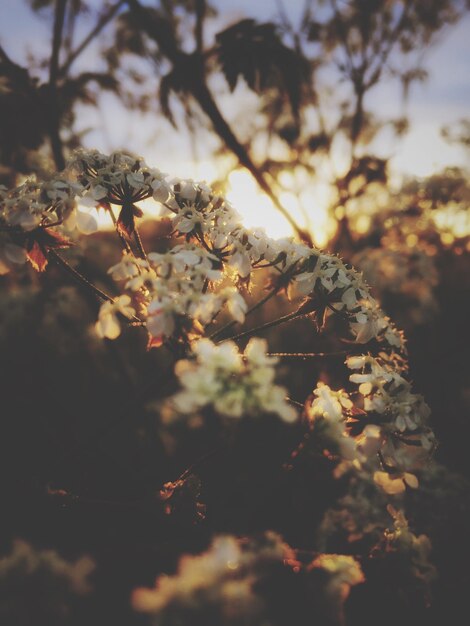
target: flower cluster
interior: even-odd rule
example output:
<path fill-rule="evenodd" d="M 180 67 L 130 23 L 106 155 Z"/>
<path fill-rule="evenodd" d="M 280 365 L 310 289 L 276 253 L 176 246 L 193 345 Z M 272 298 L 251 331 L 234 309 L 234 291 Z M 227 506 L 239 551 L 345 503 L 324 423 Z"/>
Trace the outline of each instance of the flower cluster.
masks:
<path fill-rule="evenodd" d="M 264 413 L 274 414 L 287 422 L 293 422 L 297 417 L 297 411 L 286 401 L 286 389 L 274 384 L 276 358 L 266 355 L 267 343 L 263 340 L 256 338 L 250 340 L 243 354 L 233 341 L 227 341 L 217 346 L 208 339 L 202 339 L 196 343 L 193 352 L 193 359 L 179 361 L 176 365 L 175 371 L 183 389 L 170 400 L 178 414 L 190 414 L 210 405 L 220 416 L 231 417 L 254 416 Z"/>
<path fill-rule="evenodd" d="M 74 563 L 67 562 L 54 551 L 50 550 L 39 551 L 23 541 L 16 541 L 10 553 L 0 559 L 0 623 L 5 624 L 25 624 L 29 623 L 68 624 L 76 597 L 88 593 L 91 589 L 88 578 L 94 568 L 94 562 L 88 557 L 82 557 Z"/>
<path fill-rule="evenodd" d="M 289 424 L 296 422 L 296 429 L 282 425 L 283 431 L 306 436 L 290 458 L 300 465 L 311 452 L 310 443 L 328 468 L 335 462 L 334 477 L 346 475 L 351 489 L 340 501 L 341 510 L 329 509 L 320 532 L 347 531 L 350 540 L 377 537 L 386 528 L 385 503 L 410 487 L 418 487 L 418 474 L 436 444 L 427 423 L 430 411 L 421 396 L 414 393 L 407 377 L 405 340 L 374 299 L 362 275 L 338 257 L 289 239 L 271 240 L 262 229 L 248 230 L 229 202 L 200 181 L 172 179 L 133 155 L 81 151 L 76 154 L 61 177 L 42 183 L 29 181 L 12 191 L 0 190 L 0 272 L 27 260 L 41 272 L 51 257 L 103 300 L 92 336 L 115 340 L 128 325 L 145 327 L 149 349 L 163 346 L 176 358 L 175 375 L 180 389 L 160 403 L 162 432 L 170 420 L 199 423 L 202 416 L 243 419 L 272 415 Z M 271 567 L 304 573 L 325 586 L 320 591 L 334 606 L 333 621 L 341 624 L 344 602 L 351 588 L 365 580 L 359 565 L 351 556 L 322 554 L 303 570 L 292 551 L 277 535 L 268 534 L 261 540 L 240 540 L 229 536 L 217 538 L 207 552 L 197 557 L 183 557 L 177 575 L 159 577 L 155 590 L 136 590 L 133 600 L 136 609 L 153 615 L 156 624 L 167 625 L 201 619 L 201 609 L 229 624 L 260 624 L 267 608 L 258 583 Z M 267 341 L 252 337 L 243 349 L 235 342 L 279 323 L 307 317 L 315 334 L 326 329 L 349 348 L 338 353 L 351 355 L 331 377 L 327 369 L 304 405 L 287 397 L 293 392 L 276 384 L 277 356 L 269 354 Z M 117 285 L 110 297 L 69 265 L 57 250 L 70 245 L 76 229 L 86 234 L 93 229 L 92 219 L 83 207 L 103 207 L 114 221 L 123 253 L 107 271 Z M 188 473 L 165 485 L 159 495 L 169 516 L 190 496 L 198 519 L 205 508 L 197 499 L 205 479 Z M 172 227 L 156 251 L 145 251 L 137 221 L 144 213 L 140 202 L 151 199 L 160 205 L 162 218 Z M 228 331 L 244 322 L 267 301 L 285 292 L 292 311 L 257 327 L 238 330 L 231 337 Z M 427 540 L 414 537 L 399 518 L 387 539 L 392 549 L 402 546 L 421 564 L 427 561 Z M 253 284 L 266 292 L 255 302 L 250 292 Z M 334 389 L 337 373 L 343 388 Z M 279 353 L 283 357 L 298 357 L 299 353 Z M 393 277 L 398 283 L 406 276 L 402 272 Z M 300 354 L 304 356 L 323 357 L 324 353 Z M 265 428 L 260 420 L 249 426 Z"/>
<path fill-rule="evenodd" d="M 116 281 L 125 281 L 124 287 L 132 297 L 140 318 L 146 318 L 146 325 L 151 337 L 151 346 L 159 345 L 174 336 L 181 338 L 192 334 L 199 335 L 204 325 L 208 325 L 226 306 L 230 315 L 238 322 L 243 322 L 247 306 L 242 296 L 233 286 L 223 286 L 217 291 L 209 291 L 207 286 L 219 284 L 222 279 L 222 273 L 217 267 L 217 258 L 206 250 L 189 243 L 175 246 L 166 253 L 150 253 L 145 261 L 127 253 L 119 263 L 110 268 L 109 272 Z M 114 309 L 104 303 L 99 317 L 105 318 L 114 315 Z M 113 339 L 121 332 L 117 329 L 115 335 L 113 322 L 113 336 L 105 335 Z"/>
<path fill-rule="evenodd" d="M 47 254 L 50 249 L 68 247 L 68 241 L 58 229 L 76 216 L 76 196 L 79 189 L 74 183 L 61 178 L 40 183 L 28 181 L 9 192 L 4 189 L 0 191 L 0 266 L 3 274 L 16 265 L 25 263 L 28 259 L 36 270 L 42 271 L 47 264 Z"/>
<path fill-rule="evenodd" d="M 390 504 L 387 509 L 393 520 L 393 529 L 388 529 L 384 537 L 387 551 L 395 551 L 408 560 L 407 566 L 408 566 L 413 582 L 417 582 L 427 586 L 435 580 L 437 576 L 436 567 L 431 563 L 430 556 L 432 547 L 429 538 L 425 535 L 416 535 L 410 530 L 408 522 L 402 511 L 394 509 Z"/>
<path fill-rule="evenodd" d="M 321 424 L 321 435 L 324 441 L 328 443 L 329 447 L 343 459 L 352 460 L 356 459 L 356 443 L 354 438 L 350 437 L 347 430 L 345 411 L 351 411 L 353 404 L 347 393 L 343 390 L 333 391 L 327 384 L 319 383 L 313 393 L 314 397 L 307 407 L 307 414 L 309 418 L 315 425 L 319 435 L 319 424 Z"/>
<path fill-rule="evenodd" d="M 42 225 L 61 224 L 69 218 L 75 209 L 75 198 L 79 190 L 78 186 L 63 178 L 57 178 L 53 180 L 40 183 L 29 181 L 24 183 L 10 192 L 3 191 L 0 197 L 1 203 L 1 220 L 12 227 L 17 227 L 18 231 L 30 232 Z"/>
<path fill-rule="evenodd" d="M 213 192 L 204 182 L 171 179 L 157 169 L 149 168 L 142 159 L 122 152 L 107 156 L 94 151 L 78 151 L 61 177 L 41 184 L 27 183 L 12 191 L 0 193 L 0 221 L 2 228 L 3 258 L 23 260 L 27 257 L 38 269 L 44 269 L 49 253 L 67 245 L 62 230 L 76 218 L 78 202 L 103 207 L 113 215 L 123 248 L 123 258 L 108 271 L 123 287 L 119 296 L 103 301 L 95 328 L 99 336 L 114 339 L 120 335 L 122 322 L 145 326 L 149 335 L 149 348 L 164 344 L 178 355 L 187 355 L 175 368 L 182 388 L 171 400 L 177 413 L 186 415 L 209 407 L 227 418 L 271 413 L 290 423 L 298 416 L 286 399 L 286 391 L 274 384 L 274 359 L 266 355 L 266 343 L 252 339 L 242 355 L 233 342 L 217 345 L 204 337 L 227 311 L 232 325 L 243 322 L 250 311 L 247 300 L 250 283 L 259 269 L 267 281 L 268 298 L 285 290 L 289 298 L 298 301 L 293 315 L 306 316 L 323 328 L 333 317 L 338 323 L 335 329 L 346 341 L 367 345 L 381 357 L 359 356 L 349 358 L 346 366 L 354 371 L 349 380 L 359 386 L 359 402 L 345 391 L 334 391 L 326 385 L 319 385 L 306 411 L 312 423 L 321 424 L 330 451 L 361 468 L 367 467 L 386 492 L 395 493 L 416 482 L 412 472 L 433 447 L 433 438 L 425 423 L 429 412 L 421 397 L 412 393 L 410 383 L 404 378 L 406 349 L 402 333 L 396 329 L 373 298 L 361 274 L 335 256 L 289 239 L 271 240 L 263 230 L 245 229 L 238 214 L 224 197 Z M 138 203 L 151 198 L 159 204 L 172 225 L 172 234 L 164 251 L 145 253 L 137 228 L 137 220 L 143 213 Z M 355 421 L 362 425 L 358 432 L 351 432 Z M 119 207 L 119 217 L 114 216 L 113 207 Z"/>
<path fill-rule="evenodd" d="M 213 542 L 208 551 L 197 556 L 185 556 L 180 561 L 178 571 L 174 576 L 162 576 L 158 578 L 154 589 L 141 588 L 134 591 L 133 598 L 133 605 L 136 610 L 155 615 L 155 623 L 163 625 L 198 621 L 203 614 L 218 615 L 222 624 L 261 624 L 264 612 L 264 601 L 256 586 L 274 565 L 280 566 L 286 562 L 295 562 L 294 552 L 275 533 L 269 532 L 258 540 L 238 539 L 232 536 L 219 536 Z"/>
<path fill-rule="evenodd" d="M 321 554 L 315 559 L 311 565 L 312 568 L 319 568 L 325 571 L 328 575 L 328 580 L 326 588 L 326 592 L 331 596 L 333 606 L 337 606 L 341 607 L 348 596 L 352 587 L 365 581 L 364 575 L 358 561 L 353 557 L 349 555 L 329 554 Z"/>
<path fill-rule="evenodd" d="M 388 365 L 371 356 L 361 355 L 347 358 L 346 363 L 348 368 L 355 371 L 361 370 L 349 376 L 350 381 L 359 385 L 359 391 L 364 397 L 364 409 L 368 412 L 374 412 L 384 416 L 391 429 L 401 433 L 417 431 L 418 429 L 422 432 L 430 413 L 429 409 L 421 395 L 412 393 L 410 383 L 399 373 Z"/>
<path fill-rule="evenodd" d="M 159 576 L 153 589 L 140 588 L 133 592 L 133 606 L 137 611 L 149 614 L 153 617 L 153 623 L 159 626 L 166 626 L 185 623 L 207 623 L 216 615 L 218 622 L 232 626 L 256 626 L 262 623 L 272 623 L 270 616 L 278 603 L 274 590 L 284 588 L 286 582 L 291 584 L 293 574 L 297 577 L 297 584 L 302 591 L 296 596 L 296 602 L 304 602 L 303 609 L 320 620 L 322 616 L 329 615 L 328 624 L 342 624 L 344 603 L 352 587 L 365 581 L 364 575 L 358 562 L 352 556 L 336 554 L 321 554 L 306 566 L 298 561 L 295 553 L 275 532 L 268 532 L 256 538 L 237 538 L 229 535 L 216 537 L 207 551 L 197 556 L 186 556 L 181 559 L 177 573 L 172 576 Z M 289 608 L 299 611 L 299 606 Z M 283 602 L 291 601 L 286 597 Z"/>
<path fill-rule="evenodd" d="M 385 360 L 380 360 L 368 355 L 350 356 L 346 361 L 347 367 L 355 372 L 348 379 L 359 386 L 359 393 L 363 398 L 362 409 L 358 410 L 353 403 L 350 394 L 343 390 L 334 391 L 327 385 L 319 383 L 307 405 L 307 415 L 315 425 L 317 432 L 327 444 L 330 451 L 359 469 L 367 467 L 372 471 L 376 484 L 388 494 L 402 493 L 406 486 L 416 488 L 419 482 L 412 471 L 418 470 L 435 445 L 434 435 L 426 424 L 430 412 L 421 395 L 412 393 L 411 384 Z"/>
<path fill-rule="evenodd" d="M 130 244 L 126 243 L 123 265 L 110 271 L 120 279 L 127 278 L 126 287 L 140 303 L 139 319 L 147 323 L 152 345 L 157 345 L 170 335 L 187 334 L 195 319 L 204 325 L 213 321 L 222 306 L 227 305 L 235 320 L 242 321 L 246 307 L 240 293 L 225 288 L 227 280 L 247 282 L 258 268 L 268 269 L 275 290 L 287 289 L 290 296 L 302 297 L 315 302 L 311 307 L 324 308 L 325 315 L 337 313 L 346 319 L 348 331 L 357 343 L 367 343 L 373 339 L 395 349 L 404 350 L 403 337 L 390 323 L 371 296 L 360 274 L 348 267 L 338 258 L 289 239 L 272 240 L 261 229 L 252 231 L 243 227 L 239 215 L 225 198 L 216 194 L 205 184 L 187 180 L 170 180 L 158 170 L 149 168 L 142 159 L 121 152 L 106 156 L 94 151 L 80 151 L 75 155 L 62 177 L 46 183 L 26 183 L 11 192 L 2 191 L 0 198 L 0 223 L 7 234 L 1 242 L 3 265 L 29 259 L 37 269 L 44 269 L 49 250 L 67 245 L 60 231 L 81 223 L 84 231 L 90 230 L 89 215 L 78 209 L 78 203 L 102 206 L 113 215 L 112 206 L 121 207 L 116 225 L 124 240 L 137 233 L 135 219 L 143 215 L 138 203 L 151 197 L 158 202 L 170 216 L 175 235 L 185 237 L 187 249 L 178 244 L 168 255 L 145 255 L 139 242 L 139 255 L 133 254 Z M 39 248 L 41 259 L 30 253 L 33 247 Z M 214 295 L 214 289 L 223 285 L 225 290 Z M 113 337 L 117 336 L 117 327 L 113 320 Z M 102 316 L 109 312 L 108 305 Z M 190 268 L 192 275 L 185 274 Z"/>
<path fill-rule="evenodd" d="M 109 157 L 96 151 L 89 151 L 79 150 L 68 165 L 68 172 L 76 177 L 80 188 L 80 195 L 85 203 L 92 206 L 100 205 L 111 210 L 111 205 L 121 206 L 117 224 L 119 229 L 123 234 L 131 236 L 135 229 L 135 218 L 143 216 L 143 211 L 135 204 L 152 196 L 158 202 L 165 202 L 169 196 L 169 185 L 166 180 L 166 175 L 155 169 L 149 168 L 141 158 L 122 152 L 114 152 Z"/>
<path fill-rule="evenodd" d="M 148 280 L 146 284 L 148 304 L 143 313 L 150 335 L 158 343 L 161 338 L 173 334 L 181 334 L 186 325 L 176 323 L 179 315 L 206 324 L 214 320 L 223 304 L 227 303 L 234 319 L 241 322 L 246 309 L 241 293 L 235 292 L 237 281 L 247 281 L 257 269 L 267 268 L 275 290 L 286 288 L 290 297 L 302 297 L 323 307 L 326 314 L 340 314 L 346 319 L 348 331 L 357 343 L 366 343 L 373 339 L 404 352 L 403 336 L 393 326 L 372 297 L 360 274 L 345 265 L 340 259 L 288 239 L 272 240 L 262 230 L 250 231 L 242 226 L 239 216 L 225 199 L 211 194 L 206 186 L 189 181 L 180 181 L 172 185 L 170 197 L 164 205 L 173 213 L 172 222 L 176 234 L 185 236 L 187 243 L 185 248 L 181 243 L 164 255 L 149 255 L 145 265 L 140 258 L 133 269 L 130 258 L 125 258 L 124 263 L 129 268 L 126 278 L 133 278 L 137 273 L 136 266 Z M 235 281 L 233 289 L 215 292 L 222 279 Z M 145 281 L 141 278 L 126 284 L 128 289 L 138 290 Z M 157 269 L 158 283 L 152 282 L 153 275 L 146 272 Z M 119 270 L 120 279 L 126 275 Z M 190 267 L 194 277 L 187 273 Z"/>

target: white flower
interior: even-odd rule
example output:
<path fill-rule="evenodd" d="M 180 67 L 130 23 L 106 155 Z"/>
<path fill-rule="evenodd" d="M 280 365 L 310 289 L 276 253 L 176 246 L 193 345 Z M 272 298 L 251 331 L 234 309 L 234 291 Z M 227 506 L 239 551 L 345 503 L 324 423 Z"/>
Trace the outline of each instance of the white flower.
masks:
<path fill-rule="evenodd" d="M 186 181 L 180 181 L 180 189 L 178 193 L 180 197 L 186 204 L 190 204 L 194 202 L 196 198 L 198 190 L 196 184 L 191 179 Z"/>
<path fill-rule="evenodd" d="M 316 424 L 319 419 L 322 424 L 324 438 L 334 446 L 338 451 L 342 458 L 348 461 L 353 461 L 357 458 L 356 441 L 348 435 L 346 428 L 346 418 L 343 412 L 352 408 L 353 404 L 346 392 L 342 390 L 334 391 L 327 385 L 320 382 L 317 387 L 313 392 L 316 397 L 311 403 L 307 410 L 307 414 L 310 420 Z"/>
<path fill-rule="evenodd" d="M 103 338 L 114 339 L 120 335 L 121 331 L 118 315 L 119 314 L 130 319 L 135 315 L 135 311 L 131 304 L 131 298 L 127 295 L 121 295 L 112 302 L 108 301 L 103 304 L 100 309 L 98 320 L 95 327 L 98 335 Z"/>
<path fill-rule="evenodd" d="M 237 322 L 242 323 L 244 322 L 248 306 L 244 299 L 238 291 L 234 288 L 226 288 L 220 292 L 221 298 L 224 298 L 227 304 L 229 313 Z"/>
<path fill-rule="evenodd" d="M 136 189 L 141 189 L 145 186 L 144 175 L 142 171 L 138 171 L 136 172 L 131 172 L 126 175 L 126 179 L 128 184 L 132 187 Z"/>
<path fill-rule="evenodd" d="M 112 275 L 113 279 L 118 281 L 123 280 L 127 280 L 132 278 L 138 275 L 139 271 L 139 260 L 129 254 L 124 254 L 121 261 L 115 265 L 108 269 L 108 274 Z"/>
<path fill-rule="evenodd" d="M 148 315 L 146 325 L 150 335 L 156 338 L 165 337 L 169 337 L 173 334 L 175 326 L 175 321 L 174 316 L 175 312 L 174 301 L 170 298 L 166 297 L 159 300 L 152 301 L 148 307 Z"/>
<path fill-rule="evenodd" d="M 217 345 L 205 338 L 195 344 L 193 359 L 180 361 L 176 364 L 175 371 L 183 389 L 173 397 L 172 402 L 177 411 L 184 414 L 189 414 L 210 405 L 222 416 L 236 418 L 267 413 L 275 414 L 288 423 L 298 418 L 295 409 L 287 402 L 285 389 L 274 384 L 274 365 L 276 360 L 266 355 L 266 343 L 259 339 L 251 339 L 243 355 L 239 351 L 236 345 L 230 341 Z"/>
<path fill-rule="evenodd" d="M 362 311 L 356 315 L 357 323 L 351 323 L 351 329 L 355 337 L 355 341 L 358 343 L 368 343 L 369 341 L 377 336 L 379 328 L 378 320 L 371 314 Z"/>
<path fill-rule="evenodd" d="M 97 184 L 91 188 L 91 194 L 93 198 L 93 199 L 98 200 L 104 199 L 108 194 L 108 190 L 103 185 Z"/>
<path fill-rule="evenodd" d="M 251 272 L 252 267 L 251 263 L 251 259 L 249 254 L 247 250 L 243 246 L 239 246 L 234 244 L 232 255 L 229 257 L 228 264 L 232 267 L 237 271 L 241 278 L 246 278 Z"/>
<path fill-rule="evenodd" d="M 205 230 L 206 219 L 203 213 L 194 206 L 185 206 L 183 210 L 174 218 L 174 225 L 180 233 L 187 234 L 192 233 L 195 229 L 198 226 Z"/>
<path fill-rule="evenodd" d="M 354 309 L 357 305 L 357 299 L 354 287 L 350 287 L 345 290 L 342 295 L 341 300 L 348 310 Z"/>
<path fill-rule="evenodd" d="M 76 210 L 76 226 L 79 231 L 84 234 L 90 234 L 94 232 L 98 229 L 98 224 L 96 218 L 92 215 L 84 211 Z"/>
<path fill-rule="evenodd" d="M 327 385 L 320 382 L 317 387 L 313 392 L 316 397 L 311 404 L 310 413 L 313 420 L 318 416 L 327 418 L 336 421 L 340 421 L 344 420 L 343 409 L 350 409 L 353 405 L 347 393 L 341 390 L 335 392 Z"/>
<path fill-rule="evenodd" d="M 165 180 L 153 180 L 151 184 L 152 190 L 153 191 L 152 196 L 155 201 L 162 203 L 166 203 L 170 196 L 170 188 L 168 184 Z"/>
<path fill-rule="evenodd" d="M 374 474 L 374 482 L 386 493 L 390 495 L 396 495 L 404 492 L 407 485 L 415 490 L 418 486 L 418 480 L 415 475 L 407 472 L 397 475 L 390 475 L 389 473 L 382 471 L 376 471 Z"/>
<path fill-rule="evenodd" d="M 294 277 L 289 294 L 293 297 L 301 296 L 305 296 L 313 292 L 315 286 L 319 275 L 320 267 L 316 271 L 312 272 L 304 272 L 299 274 Z"/>

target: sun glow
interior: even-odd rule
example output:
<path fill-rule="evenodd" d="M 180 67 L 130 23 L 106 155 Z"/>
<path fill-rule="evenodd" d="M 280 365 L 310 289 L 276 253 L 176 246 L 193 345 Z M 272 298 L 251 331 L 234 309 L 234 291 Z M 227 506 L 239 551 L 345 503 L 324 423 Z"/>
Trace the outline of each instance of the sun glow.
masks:
<path fill-rule="evenodd" d="M 244 225 L 249 228 L 263 228 L 269 236 L 276 239 L 295 235 L 292 226 L 277 208 L 267 194 L 263 193 L 249 172 L 242 170 L 234 170 L 228 175 L 227 198 L 242 217 Z M 321 247 L 326 245 L 334 230 L 334 223 L 327 210 L 330 198 L 331 190 L 327 185 L 322 186 L 317 184 L 313 189 L 305 189 L 298 195 L 292 191 L 283 191 L 279 196 L 279 200 L 296 222 L 303 227 L 307 223 L 317 246 Z M 99 230 L 112 230 L 114 226 L 108 210 L 84 206 L 78 208 L 87 213 L 95 219 Z M 195 179 L 210 181 L 217 179 L 217 168 L 210 162 L 198 163 L 193 170 Z M 162 207 L 151 198 L 138 203 L 143 210 L 146 219 L 158 219 L 161 214 Z M 285 171 L 281 176 L 281 182 L 290 187 L 295 188 L 295 176 Z"/>
<path fill-rule="evenodd" d="M 289 236 L 293 234 L 292 228 L 286 219 L 276 208 L 268 196 L 259 190 L 257 183 L 247 171 L 235 170 L 230 173 L 229 178 L 229 190 L 227 194 L 227 198 L 233 205 L 237 212 L 241 214 L 245 226 L 249 228 L 259 227 L 264 228 L 269 237 L 278 238 Z"/>
<path fill-rule="evenodd" d="M 247 227 L 263 227 L 268 235 L 274 238 L 280 238 L 294 235 L 293 228 L 267 195 L 260 191 L 258 185 L 248 172 L 240 170 L 234 170 L 229 176 L 229 189 L 227 197 L 242 216 L 244 223 Z M 315 244 L 321 247 L 325 246 L 334 232 L 335 222 L 331 218 L 328 209 L 331 199 L 331 188 L 327 185 L 316 184 L 310 188 L 306 187 L 299 195 L 291 191 L 283 191 L 279 196 L 280 202 L 299 225 L 303 227 L 307 224 L 307 228 L 312 234 Z M 295 175 L 284 171 L 281 175 L 281 184 L 295 188 Z"/>

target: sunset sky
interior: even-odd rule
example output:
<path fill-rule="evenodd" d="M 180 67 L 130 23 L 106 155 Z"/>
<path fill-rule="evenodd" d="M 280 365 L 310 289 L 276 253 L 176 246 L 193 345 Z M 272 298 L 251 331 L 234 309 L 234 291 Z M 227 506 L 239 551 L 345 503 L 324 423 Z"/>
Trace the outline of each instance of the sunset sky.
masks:
<path fill-rule="evenodd" d="M 406 110 L 410 121 L 410 130 L 404 139 L 394 139 L 391 132 L 382 131 L 371 149 L 379 156 L 391 157 L 389 170 L 395 179 L 403 174 L 426 176 L 448 165 L 463 165 L 467 156 L 461 147 L 447 144 L 441 137 L 441 128 L 468 115 L 470 100 L 470 14 L 458 24 L 440 33 L 437 42 L 424 56 L 424 67 L 429 71 L 429 78 L 426 82 L 413 85 Z M 198 146 L 198 162 L 194 160 L 186 130 L 177 133 L 163 118 L 156 124 L 154 112 L 148 115 L 126 111 L 113 95 L 103 95 L 99 109 L 81 108 L 79 119 L 80 128 L 93 128 L 84 137 L 84 146 L 106 151 L 123 148 L 144 156 L 148 162 L 176 175 L 212 180 L 218 175 L 210 154 L 215 144 L 201 142 Z M 50 50 L 50 27 L 49 15 L 33 15 L 25 0 L 0 0 L 0 42 L 11 58 L 17 63 L 26 65 L 29 53 L 47 58 Z M 244 17 L 252 17 L 260 21 L 269 21 L 277 16 L 279 3 L 274 0 L 254 2 L 247 0 L 219 0 L 213 3 L 219 10 L 217 21 L 208 25 L 206 36 L 208 45 L 216 32 Z M 402 112 L 399 87 L 396 83 L 385 81 L 368 94 L 367 106 L 388 118 L 399 117 Z M 222 92 L 219 96 L 222 110 L 229 116 L 242 106 L 247 115 L 257 107 L 256 97 L 239 83 L 235 95 Z M 96 47 L 91 45 L 72 69 L 100 70 L 104 67 Z M 233 197 L 234 202 L 256 192 L 256 185 L 247 174 L 235 173 L 231 184 L 240 188 L 239 197 Z M 293 25 L 298 21 L 304 2 L 300 0 L 290 0 L 284 3 Z M 268 200 L 258 197 L 258 202 L 266 205 L 263 210 L 268 215 L 272 208 Z M 77 34 L 77 41 L 89 30 L 90 25 L 85 23 Z M 101 6 L 101 2 L 92 0 L 91 6 Z M 285 228 L 282 219 L 278 229 Z"/>

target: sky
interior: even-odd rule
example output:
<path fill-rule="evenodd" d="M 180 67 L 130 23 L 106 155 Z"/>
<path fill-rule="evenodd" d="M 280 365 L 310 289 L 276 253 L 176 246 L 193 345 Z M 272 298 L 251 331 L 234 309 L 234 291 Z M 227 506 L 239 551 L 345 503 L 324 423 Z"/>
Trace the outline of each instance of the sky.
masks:
<path fill-rule="evenodd" d="M 412 88 L 408 109 L 412 131 L 397 146 L 385 143 L 384 149 L 393 155 L 391 163 L 396 171 L 423 176 L 428 175 L 446 164 L 452 165 L 462 163 L 465 156 L 461 148 L 449 145 L 440 138 L 440 130 L 443 125 L 468 115 L 470 106 L 470 14 L 457 25 L 441 35 L 438 43 L 426 53 L 425 66 L 431 77 L 423 84 L 415 84 Z M 41 19 L 31 13 L 25 0 L 0 0 L 0 42 L 12 59 L 20 63 L 25 62 L 28 51 L 38 51 L 47 54 L 50 48 L 50 27 L 46 19 Z M 110 119 L 106 111 L 90 121 L 104 128 L 87 139 L 103 146 L 114 133 L 113 143 L 132 143 L 134 151 L 146 153 L 148 149 L 145 145 L 146 135 L 138 119 L 132 121 L 121 119 L 123 112 L 117 112 L 117 107 L 113 114 L 119 121 L 113 128 L 106 128 L 106 119 Z M 262 21 L 268 21 L 276 16 L 278 4 L 275 0 L 219 0 L 213 3 L 218 6 L 222 21 L 227 25 L 247 15 Z M 393 114 L 397 104 L 397 96 L 393 86 L 383 85 L 370 94 L 376 110 Z M 289 0 L 284 3 L 294 24 L 302 11 L 303 0 Z M 84 65 L 96 65 L 95 51 L 91 48 L 83 60 Z M 112 99 L 108 99 L 104 108 L 113 106 Z M 91 4 L 100 5 L 99 0 L 92 0 Z"/>
<path fill-rule="evenodd" d="M 426 82 L 413 84 L 407 108 L 411 131 L 404 138 L 397 141 L 383 133 L 375 149 L 377 156 L 391 157 L 389 170 L 397 177 L 404 175 L 427 176 L 446 166 L 465 164 L 467 156 L 461 147 L 447 144 L 440 135 L 441 127 L 469 115 L 470 95 L 470 15 L 439 35 L 439 41 L 426 53 L 424 64 L 430 75 Z M 208 160 L 211 146 L 199 145 L 199 161 L 194 161 L 189 142 L 182 134 L 175 133 L 164 120 L 157 126 L 154 121 L 138 113 L 129 114 L 112 96 L 104 96 L 99 110 L 83 110 L 79 116 L 82 127 L 96 129 L 85 136 L 84 145 L 106 151 L 124 147 L 145 157 L 149 163 L 178 176 L 211 179 L 215 171 L 212 163 Z M 46 58 L 50 51 L 50 22 L 31 13 L 25 0 L 0 0 L 0 42 L 11 58 L 19 64 L 26 64 L 28 53 L 42 54 Z M 212 3 L 218 7 L 221 21 L 215 28 L 219 29 L 248 16 L 261 21 L 268 21 L 276 17 L 279 3 L 275 0 L 218 0 Z M 399 117 L 398 105 L 400 101 L 396 86 L 386 82 L 369 93 L 371 108 L 391 117 Z M 256 110 L 256 97 L 241 88 L 239 97 L 222 96 L 221 107 L 228 117 L 239 108 L 242 97 L 244 111 Z M 79 62 L 88 69 L 97 70 L 103 65 L 92 45 L 83 55 Z M 284 4 L 294 25 L 301 13 L 304 0 L 285 0 Z M 237 184 L 245 187 L 245 194 L 254 193 L 255 185 L 247 179 L 237 180 Z M 90 0 L 90 5 L 101 6 L 100 0 Z M 90 28 L 86 23 L 84 32 Z M 208 38 L 212 34 L 208 28 Z"/>

